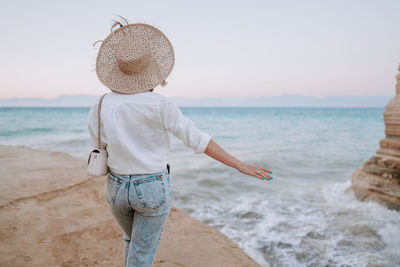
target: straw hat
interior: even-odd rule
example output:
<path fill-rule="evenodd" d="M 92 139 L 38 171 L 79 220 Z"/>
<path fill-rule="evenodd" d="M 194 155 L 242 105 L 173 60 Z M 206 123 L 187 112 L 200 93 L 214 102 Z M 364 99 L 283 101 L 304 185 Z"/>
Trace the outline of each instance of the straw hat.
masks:
<path fill-rule="evenodd" d="M 175 58 L 173 47 L 167 37 L 158 29 L 150 25 L 140 23 L 123 25 L 119 23 L 120 27 L 110 33 L 110 35 L 103 41 L 98 53 L 96 61 L 96 73 L 100 81 L 111 90 L 118 93 L 131 94 L 143 92 L 154 88 L 159 85 L 166 86 L 165 80 L 171 72 L 174 66 Z"/>

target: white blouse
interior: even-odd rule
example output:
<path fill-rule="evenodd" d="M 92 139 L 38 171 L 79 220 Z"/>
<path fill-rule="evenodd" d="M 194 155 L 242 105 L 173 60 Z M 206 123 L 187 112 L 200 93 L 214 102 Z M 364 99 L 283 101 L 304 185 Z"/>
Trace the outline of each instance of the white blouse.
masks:
<path fill-rule="evenodd" d="M 185 145 L 193 150 L 197 154 L 203 154 L 211 138 L 210 135 L 199 130 L 191 120 L 184 116 L 178 107 L 164 96 L 154 92 L 147 91 L 142 93 L 134 94 L 119 94 L 111 92 L 104 97 L 101 110 L 101 140 L 108 153 L 108 165 L 112 172 L 120 174 L 149 174 L 159 172 L 165 169 L 168 161 L 168 154 L 171 147 L 171 143 L 169 133 L 171 133 L 182 141 Z M 97 147 L 97 112 L 98 104 L 94 104 L 89 111 L 88 120 L 88 128 L 94 147 Z"/>

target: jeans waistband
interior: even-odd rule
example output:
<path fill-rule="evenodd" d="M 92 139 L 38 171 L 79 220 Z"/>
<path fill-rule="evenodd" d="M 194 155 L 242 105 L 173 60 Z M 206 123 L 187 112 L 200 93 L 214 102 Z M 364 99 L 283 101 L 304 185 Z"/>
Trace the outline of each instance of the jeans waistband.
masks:
<path fill-rule="evenodd" d="M 114 176 L 118 178 L 124 179 L 127 180 L 133 178 L 133 179 L 137 179 L 149 176 L 155 176 L 165 174 L 169 174 L 170 172 L 170 166 L 171 165 L 167 164 L 166 168 L 162 171 L 156 173 L 144 174 L 121 174 L 111 171 L 111 169 L 109 169 L 109 172 Z"/>

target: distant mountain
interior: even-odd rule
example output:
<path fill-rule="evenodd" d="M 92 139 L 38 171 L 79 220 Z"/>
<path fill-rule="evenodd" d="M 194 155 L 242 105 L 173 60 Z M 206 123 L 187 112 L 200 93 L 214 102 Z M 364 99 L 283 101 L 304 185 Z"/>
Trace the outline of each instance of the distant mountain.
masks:
<path fill-rule="evenodd" d="M 383 107 L 395 96 L 332 96 L 319 98 L 312 96 L 290 95 L 281 95 L 279 96 L 274 96 L 254 98 L 204 98 L 200 99 L 180 98 L 172 98 L 171 100 L 179 106 L 216 107 L 225 107 L 229 106 L 240 107 Z"/>
<path fill-rule="evenodd" d="M 91 106 L 98 101 L 99 96 L 81 95 L 75 95 L 71 96 L 63 95 L 54 99 L 36 98 L 18 98 L 4 99 L 0 99 L 0 107 L 86 107 Z"/>
<path fill-rule="evenodd" d="M 198 99 L 192 98 L 168 98 L 173 102 L 182 107 L 383 107 L 395 96 L 330 96 L 321 98 L 312 96 L 290 95 L 281 95 L 279 96 L 273 96 L 253 98 L 202 98 Z M 68 96 L 64 95 L 54 99 L 34 98 L 22 98 L 0 99 L 0 107 L 87 107 L 91 106 L 98 101 L 99 96 L 81 95 Z"/>

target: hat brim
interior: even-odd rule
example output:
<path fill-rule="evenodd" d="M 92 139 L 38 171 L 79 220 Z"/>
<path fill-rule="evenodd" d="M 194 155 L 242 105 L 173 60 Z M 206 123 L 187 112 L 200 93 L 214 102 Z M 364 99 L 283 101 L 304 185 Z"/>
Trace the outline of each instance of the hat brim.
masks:
<path fill-rule="evenodd" d="M 162 83 L 170 74 L 174 66 L 175 60 L 175 55 L 172 45 L 167 37 L 158 29 L 150 25 L 144 24 L 129 24 L 113 31 L 103 42 L 99 50 L 96 61 L 96 73 L 100 81 L 111 90 L 120 93 L 128 94 L 143 92 L 154 88 Z M 117 63 L 117 57 L 126 61 L 146 53 L 151 53 L 151 60 L 146 68 L 143 72 L 133 75 L 127 75 L 120 70 Z"/>

